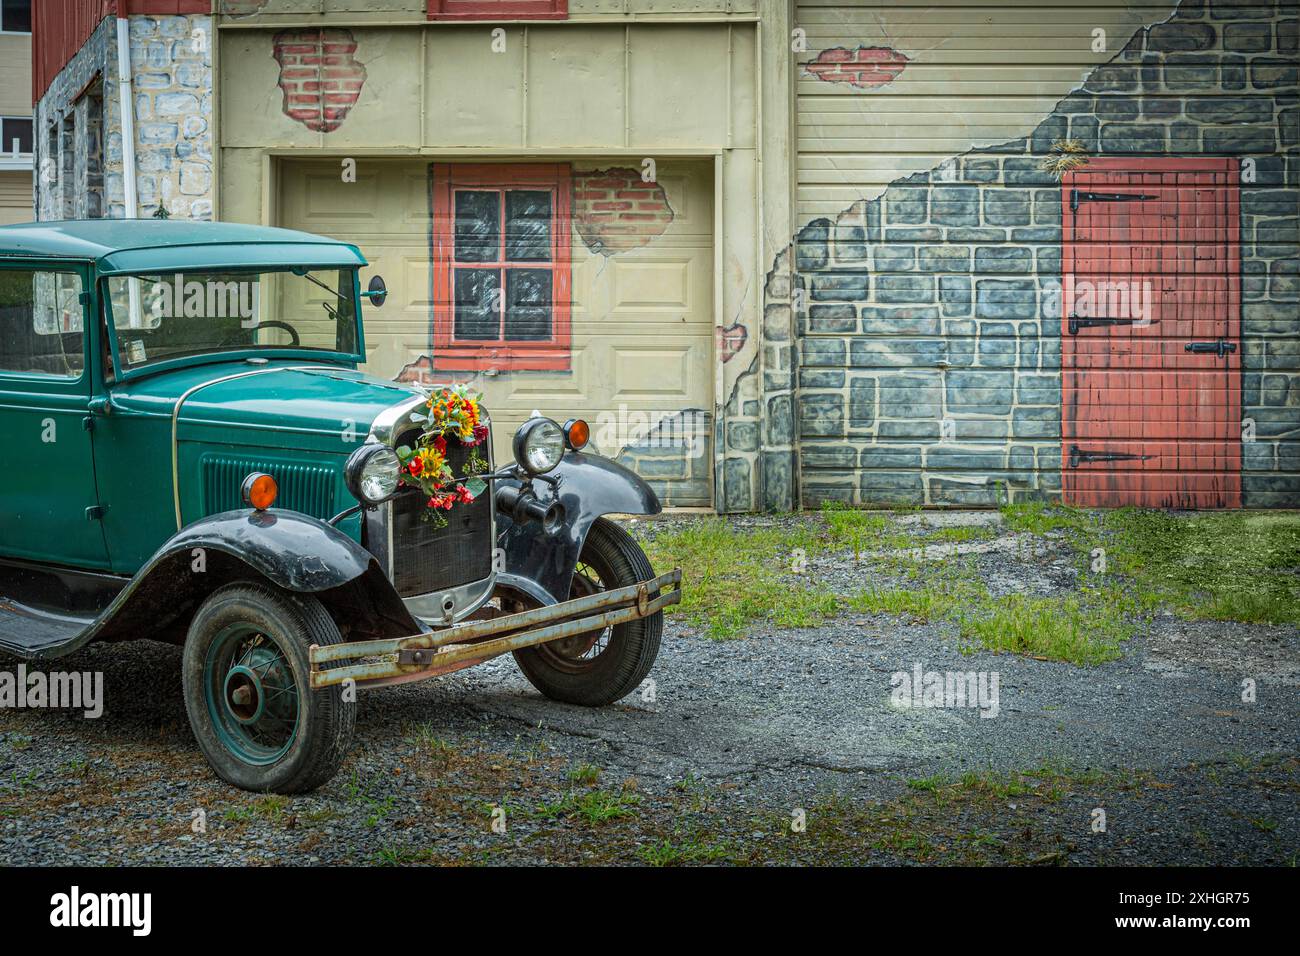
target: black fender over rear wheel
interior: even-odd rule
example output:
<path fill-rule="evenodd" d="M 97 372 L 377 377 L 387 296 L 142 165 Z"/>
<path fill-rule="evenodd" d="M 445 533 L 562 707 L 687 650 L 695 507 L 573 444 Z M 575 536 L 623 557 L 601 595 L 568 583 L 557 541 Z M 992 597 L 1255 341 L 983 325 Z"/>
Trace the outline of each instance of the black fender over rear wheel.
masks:
<path fill-rule="evenodd" d="M 545 696 L 563 702 L 588 706 L 600 706 L 619 700 L 639 686 L 652 667 L 660 647 L 663 620 L 661 610 L 647 617 L 628 621 L 606 629 L 516 651 L 514 657 L 528 680 Z M 571 590 L 571 598 L 634 584 L 654 577 L 651 565 L 637 542 L 621 526 L 602 517 L 593 524 L 582 549 Z"/>
<path fill-rule="evenodd" d="M 338 629 L 322 604 L 310 595 L 294 594 L 261 584 L 235 583 L 217 590 L 202 604 L 192 620 L 183 653 L 183 682 L 186 707 L 194 734 L 207 760 L 222 779 L 246 790 L 289 794 L 310 791 L 331 779 L 344 759 L 355 728 L 356 703 L 345 701 L 341 685 L 312 691 L 309 681 L 309 649 L 312 644 L 324 645 L 343 642 Z"/>

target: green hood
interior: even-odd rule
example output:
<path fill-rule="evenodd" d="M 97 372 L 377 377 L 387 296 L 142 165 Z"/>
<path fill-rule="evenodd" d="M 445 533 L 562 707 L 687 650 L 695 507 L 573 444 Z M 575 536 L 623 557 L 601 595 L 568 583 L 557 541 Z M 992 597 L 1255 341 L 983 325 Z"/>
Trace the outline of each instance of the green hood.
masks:
<path fill-rule="evenodd" d="M 183 398 L 176 432 L 181 443 L 190 440 L 282 448 L 299 448 L 346 453 L 344 433 L 363 441 L 376 417 L 383 411 L 421 395 L 418 389 L 339 366 L 290 362 L 256 366 L 242 361 L 189 367 L 134 381 L 114 390 L 114 404 L 126 410 L 169 415 Z"/>

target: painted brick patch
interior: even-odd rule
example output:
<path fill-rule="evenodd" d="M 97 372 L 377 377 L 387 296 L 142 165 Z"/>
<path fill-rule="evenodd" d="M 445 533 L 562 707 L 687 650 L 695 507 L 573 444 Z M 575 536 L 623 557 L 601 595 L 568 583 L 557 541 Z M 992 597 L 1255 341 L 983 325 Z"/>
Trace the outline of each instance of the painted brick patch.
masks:
<path fill-rule="evenodd" d="M 351 31 L 339 28 L 280 31 L 273 38 L 274 57 L 280 67 L 279 85 L 283 93 L 283 113 L 315 131 L 328 133 L 338 129 L 358 99 L 367 77 L 365 65 L 355 59 L 357 43 Z"/>
<path fill-rule="evenodd" d="M 575 172 L 573 179 L 574 188 L 572 217 L 574 226 L 584 243 L 592 252 L 609 255 L 642 247 L 664 233 L 675 217 L 663 186 L 654 182 L 644 182 L 639 170 L 627 166 L 587 172 Z"/>
<path fill-rule="evenodd" d="M 909 61 L 907 55 L 888 47 L 870 47 L 860 46 L 853 50 L 841 47 L 823 50 L 816 59 L 805 65 L 805 72 L 825 82 L 842 83 L 865 89 L 882 87 L 894 81 L 905 69 Z"/>

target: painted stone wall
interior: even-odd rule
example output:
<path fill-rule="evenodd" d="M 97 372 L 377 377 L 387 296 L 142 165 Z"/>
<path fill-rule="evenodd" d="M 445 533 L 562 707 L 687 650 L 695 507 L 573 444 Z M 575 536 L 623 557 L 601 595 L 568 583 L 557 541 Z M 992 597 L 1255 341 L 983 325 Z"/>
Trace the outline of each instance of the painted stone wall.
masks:
<path fill-rule="evenodd" d="M 151 217 L 162 206 L 171 217 L 208 220 L 213 216 L 212 95 L 212 20 L 205 16 L 132 16 L 130 28 L 137 171 L 138 216 Z M 41 219 L 124 217 L 125 211 L 122 135 L 117 82 L 116 20 L 108 17 L 58 76 L 36 106 L 37 218 Z"/>
<path fill-rule="evenodd" d="M 1010 500 L 1059 497 L 1061 489 L 1061 183 L 1040 166 L 1058 140 L 1076 138 L 1089 156 L 1228 156 L 1250 161 L 1252 179 L 1241 184 L 1242 410 L 1255 435 L 1244 443 L 1243 486 L 1246 507 L 1295 507 L 1300 501 L 1300 296 L 1297 284 L 1298 119 L 1295 6 L 1188 0 L 1165 22 L 1138 31 L 1113 60 L 1097 69 L 1024 138 L 972 151 L 891 184 L 882 196 L 809 223 L 797 235 L 790 283 L 779 261 L 768 286 L 767 310 L 779 335 L 782 312 L 792 306 L 799 341 L 798 416 L 802 501 L 807 506 L 834 499 L 858 504 L 993 505 Z"/>

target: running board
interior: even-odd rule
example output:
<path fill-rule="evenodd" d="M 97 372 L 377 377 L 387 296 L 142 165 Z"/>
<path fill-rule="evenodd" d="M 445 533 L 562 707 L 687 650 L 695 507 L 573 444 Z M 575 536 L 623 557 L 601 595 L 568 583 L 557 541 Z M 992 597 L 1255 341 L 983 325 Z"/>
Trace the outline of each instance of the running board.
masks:
<path fill-rule="evenodd" d="M 310 684 L 315 690 L 351 681 L 360 686 L 431 677 L 488 660 L 505 653 L 597 630 L 658 613 L 665 607 L 680 602 L 681 569 L 676 569 L 651 580 L 549 606 L 401 638 L 310 646 Z"/>

